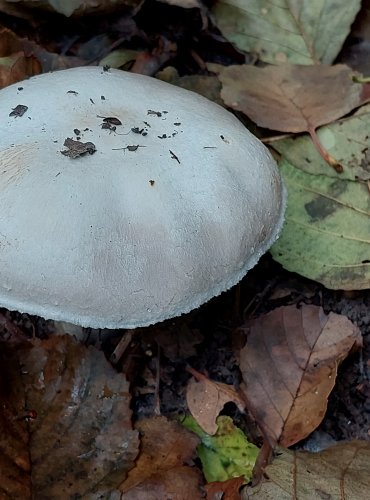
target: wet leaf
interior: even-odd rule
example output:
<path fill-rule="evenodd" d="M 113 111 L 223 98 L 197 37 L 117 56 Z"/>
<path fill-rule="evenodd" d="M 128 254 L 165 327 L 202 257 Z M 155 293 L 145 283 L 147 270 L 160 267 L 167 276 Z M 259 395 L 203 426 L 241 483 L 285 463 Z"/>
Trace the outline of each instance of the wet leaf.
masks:
<path fill-rule="evenodd" d="M 294 498 L 301 500 L 321 500 L 328 499 L 365 500 L 369 499 L 370 479 L 369 471 L 370 455 L 370 443 L 365 441 L 353 441 L 340 443 L 319 453 L 313 453 L 280 449 L 272 464 L 268 466 L 265 471 L 267 478 L 255 488 L 247 487 L 242 491 L 241 498 L 245 500 L 290 500 Z"/>
<path fill-rule="evenodd" d="M 235 403 L 242 413 L 244 410 L 245 403 L 233 386 L 218 382 L 213 381 L 192 369 L 188 368 L 195 378 L 190 379 L 186 391 L 186 397 L 188 408 L 192 415 L 203 430 L 210 435 L 214 435 L 217 431 L 218 427 L 216 419 L 226 403 L 231 402 Z"/>
<path fill-rule="evenodd" d="M 323 418 L 327 407 L 327 399 L 335 383 L 338 365 L 353 348 L 361 346 L 361 335 L 359 329 L 344 316 L 332 313 L 325 315 L 322 309 L 316 306 L 303 305 L 300 310 L 295 306 L 280 307 L 252 321 L 247 325 L 248 331 L 247 344 L 240 352 L 240 367 L 244 383 L 242 389 L 248 402 L 248 407 L 272 448 L 277 443 L 287 447 L 292 445 L 303 439 L 317 427 Z"/>
<path fill-rule="evenodd" d="M 218 416 L 217 421 L 218 428 L 215 435 L 209 435 L 199 426 L 193 417 L 188 416 L 181 422 L 184 426 L 199 436 L 202 443 L 198 446 L 197 451 L 202 464 L 204 475 L 208 482 L 226 481 L 231 478 L 243 476 L 246 482 L 250 481 L 255 463 L 259 450 L 256 446 L 248 441 L 244 433 L 239 428 L 235 426 L 231 418 L 227 416 Z"/>
<path fill-rule="evenodd" d="M 288 199 L 285 224 L 278 240 L 270 250 L 273 257 L 287 269 L 324 284 L 327 288 L 348 290 L 365 289 L 369 287 L 370 277 L 370 240 L 369 236 L 370 196 L 367 184 L 338 179 L 323 175 L 311 175 L 283 160 L 279 166 L 288 189 Z"/>
<path fill-rule="evenodd" d="M 350 2 L 346 0 L 303 0 L 299 2 L 295 0 L 277 0 L 273 2 L 266 0 L 219 0 L 215 5 L 212 11 L 217 24 L 224 36 L 242 50 L 254 53 L 263 61 L 274 64 L 290 61 L 295 64 L 332 63 L 338 54 L 349 32 L 356 15 L 361 6 L 361 0 L 354 0 Z"/>
<path fill-rule="evenodd" d="M 121 499 L 137 499 L 156 500 L 160 498 L 168 498 L 190 500 L 200 498 L 201 477 L 197 470 L 188 465 L 195 456 L 196 447 L 199 441 L 197 437 L 176 422 L 172 422 L 163 417 L 140 420 L 136 426 L 141 435 L 141 452 L 135 467 L 129 473 L 128 478 L 120 485 Z"/>
<path fill-rule="evenodd" d="M 121 482 L 133 464 L 138 451 L 138 432 L 131 430 L 128 384 L 124 376 L 115 372 L 102 353 L 93 348 L 87 348 L 77 343 L 69 336 L 51 338 L 48 340 L 9 344 L 2 342 L 1 349 L 3 359 L 1 375 L 1 402 L 8 409 L 1 422 L 1 445 L 0 462 L 4 465 L 1 469 L 1 487 L 14 493 L 10 498 L 45 498 L 62 499 L 98 493 L 104 495 Z M 22 496 L 16 496 L 17 490 L 23 488 Z"/>

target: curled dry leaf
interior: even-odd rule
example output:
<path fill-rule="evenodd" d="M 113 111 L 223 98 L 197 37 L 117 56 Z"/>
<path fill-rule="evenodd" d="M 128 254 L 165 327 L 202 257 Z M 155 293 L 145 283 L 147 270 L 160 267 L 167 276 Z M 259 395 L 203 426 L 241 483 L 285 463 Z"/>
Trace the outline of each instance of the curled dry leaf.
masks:
<path fill-rule="evenodd" d="M 102 352 L 79 345 L 69 335 L 45 340 L 10 344 L 2 343 L 1 352 L 4 357 L 1 374 L 1 404 L 6 406 L 7 410 L 0 422 L 2 434 L 0 463 L 5 464 L 1 469 L 1 488 L 12 493 L 22 487 L 24 493 L 20 496 L 9 494 L 11 498 L 46 498 L 61 499 L 84 496 L 96 493 L 105 494 L 120 484 L 133 464 L 138 451 L 138 433 L 131 429 L 130 397 L 127 382 L 123 374 L 117 373 L 107 362 Z"/>
<path fill-rule="evenodd" d="M 186 391 L 186 397 L 188 408 L 192 415 L 200 426 L 207 434 L 214 435 L 217 431 L 218 427 L 216 419 L 226 403 L 231 402 L 235 403 L 242 413 L 244 411 L 245 403 L 234 387 L 226 384 L 213 381 L 203 375 L 192 368 L 188 367 L 188 371 L 194 376 L 188 383 Z"/>
<path fill-rule="evenodd" d="M 243 378 L 242 390 L 246 396 L 248 407 L 254 416 L 269 443 L 272 447 L 277 443 L 287 447 L 293 445 L 307 436 L 319 425 L 326 411 L 328 397 L 335 383 L 338 364 L 348 355 L 352 348 L 362 346 L 360 330 L 344 316 L 332 313 L 325 315 L 322 309 L 316 306 L 304 305 L 300 310 L 294 306 L 280 307 L 252 321 L 248 326 L 247 345 L 240 351 L 240 367 Z"/>
<path fill-rule="evenodd" d="M 338 444 L 318 453 L 285 450 L 281 449 L 271 465 L 267 466 L 265 473 L 267 478 L 255 488 L 248 487 L 244 489 L 241 496 L 242 500 L 265 500 L 270 499 L 289 500 L 293 499 L 306 500 L 340 499 L 353 500 L 368 500 L 369 496 L 370 482 L 369 466 L 370 460 L 370 443 L 365 441 L 353 441 Z"/>
<path fill-rule="evenodd" d="M 263 68 L 247 65 L 235 65 L 226 67 L 209 64 L 209 68 L 217 73 L 222 84 L 221 96 L 225 103 L 232 108 L 241 111 L 261 127 L 286 132 L 308 132 L 318 150 L 325 160 L 338 171 L 342 171 L 343 167 L 328 152 L 322 145 L 316 133 L 316 128 L 322 125 L 327 124 L 341 117 L 370 100 L 370 87 L 367 83 L 362 85 L 352 82 L 353 70 L 344 65 L 327 66 L 323 65 L 304 66 L 292 65 L 271 66 Z"/>
<path fill-rule="evenodd" d="M 142 436 L 141 443 L 141 452 L 134 469 L 130 471 L 128 477 L 120 486 L 122 500 L 128 499 L 132 500 L 136 499 L 155 500 L 162 498 L 170 498 L 176 500 L 192 500 L 201 497 L 201 491 L 202 479 L 199 471 L 188 465 L 196 455 L 196 448 L 199 442 L 199 438 L 176 422 L 170 421 L 163 417 L 140 420 L 136 426 Z"/>

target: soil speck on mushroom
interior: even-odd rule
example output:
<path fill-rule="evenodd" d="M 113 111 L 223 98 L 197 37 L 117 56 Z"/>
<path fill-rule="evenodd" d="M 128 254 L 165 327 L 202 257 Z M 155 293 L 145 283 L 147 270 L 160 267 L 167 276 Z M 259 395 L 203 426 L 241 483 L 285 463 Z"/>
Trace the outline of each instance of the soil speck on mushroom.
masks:
<path fill-rule="evenodd" d="M 13 116 L 15 117 L 19 117 L 23 116 L 26 111 L 28 110 L 28 106 L 22 105 L 20 104 L 13 108 L 10 114 L 9 113 L 9 117 Z"/>
<path fill-rule="evenodd" d="M 63 155 L 74 159 L 84 155 L 87 153 L 91 155 L 95 153 L 96 149 L 95 145 L 91 142 L 82 143 L 82 142 L 74 140 L 68 137 L 64 142 L 64 146 L 68 149 L 61 151 Z"/>

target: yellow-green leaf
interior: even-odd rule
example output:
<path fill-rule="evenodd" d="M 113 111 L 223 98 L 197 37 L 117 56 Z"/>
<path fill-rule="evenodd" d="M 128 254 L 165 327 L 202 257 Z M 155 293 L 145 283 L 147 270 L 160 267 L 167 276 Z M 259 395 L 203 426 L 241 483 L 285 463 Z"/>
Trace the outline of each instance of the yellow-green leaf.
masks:
<path fill-rule="evenodd" d="M 332 289 L 362 289 L 370 287 L 370 194 L 366 183 L 347 180 L 339 175 L 335 177 L 310 174 L 283 159 L 280 166 L 288 189 L 288 201 L 285 226 L 279 239 L 271 250 L 273 257 L 287 269 L 319 282 Z M 300 159 L 305 157 L 305 151 L 303 147 L 300 152 Z"/>
<path fill-rule="evenodd" d="M 237 46 L 240 50 L 256 53 L 260 59 L 266 62 L 275 64 L 288 61 L 295 64 L 332 63 L 339 52 L 361 5 L 360 0 L 302 0 L 273 0 L 220 0 L 214 5 L 213 12 L 217 24 L 224 36 Z"/>

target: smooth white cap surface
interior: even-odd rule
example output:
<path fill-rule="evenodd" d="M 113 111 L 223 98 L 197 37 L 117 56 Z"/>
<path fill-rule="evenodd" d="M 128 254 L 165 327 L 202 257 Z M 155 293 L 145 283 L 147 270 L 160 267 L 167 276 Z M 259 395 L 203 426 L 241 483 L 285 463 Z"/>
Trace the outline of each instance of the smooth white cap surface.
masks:
<path fill-rule="evenodd" d="M 41 75 L 3 89 L 0 95 L 0 305 L 7 308 L 86 326 L 112 328 L 145 326 L 189 311 L 237 283 L 276 239 L 283 223 L 284 189 L 275 163 L 268 151 L 232 114 L 201 96 L 151 78 L 116 70 L 105 71 L 97 67 L 82 67 Z M 72 158 L 60 152 L 69 150 L 63 144 L 67 138 L 93 143 L 97 151 Z M 28 106 L 22 117 L 17 115 L 18 105 Z"/>

